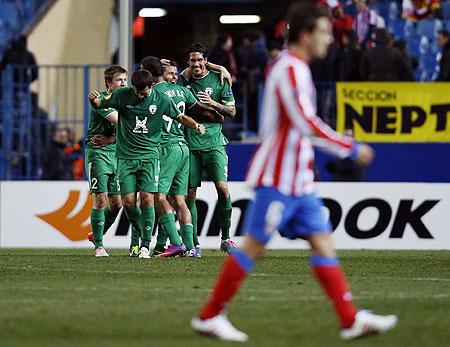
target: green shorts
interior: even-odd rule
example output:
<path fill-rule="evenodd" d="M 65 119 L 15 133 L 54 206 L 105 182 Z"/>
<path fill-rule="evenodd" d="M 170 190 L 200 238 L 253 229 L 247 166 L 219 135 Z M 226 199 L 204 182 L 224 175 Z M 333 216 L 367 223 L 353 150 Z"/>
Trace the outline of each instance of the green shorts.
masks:
<path fill-rule="evenodd" d="M 158 191 L 163 194 L 187 195 L 189 174 L 189 149 L 186 144 L 180 143 L 182 144 L 177 144 L 161 147 L 160 154 L 160 174 Z"/>
<path fill-rule="evenodd" d="M 154 193 L 158 192 L 159 170 L 159 159 L 118 159 L 118 173 L 120 189 L 120 193 L 123 195 L 136 192 L 149 192 Z"/>
<path fill-rule="evenodd" d="M 203 168 L 206 170 L 209 179 L 215 182 L 224 181 L 226 182 L 228 178 L 228 157 L 226 153 L 225 146 L 215 148 L 206 150 L 194 150 L 190 152 L 189 184 L 189 188 L 199 187 L 201 183 Z"/>
<path fill-rule="evenodd" d="M 115 151 L 100 151 L 87 147 L 85 150 L 85 168 L 89 183 L 89 189 L 91 193 L 100 193 L 119 194 L 119 182 L 116 174 L 117 172 L 117 160 L 115 155 Z"/>

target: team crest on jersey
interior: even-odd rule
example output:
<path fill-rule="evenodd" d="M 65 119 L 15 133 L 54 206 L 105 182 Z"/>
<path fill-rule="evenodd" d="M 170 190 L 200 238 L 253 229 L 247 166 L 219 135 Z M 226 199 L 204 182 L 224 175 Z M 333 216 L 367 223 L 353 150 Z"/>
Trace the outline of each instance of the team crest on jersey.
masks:
<path fill-rule="evenodd" d="M 149 108 L 150 115 L 151 113 L 152 115 L 156 113 L 157 109 L 157 106 L 155 105 L 150 105 Z"/>
<path fill-rule="evenodd" d="M 139 119 L 136 115 L 136 122 L 134 130 L 133 128 L 133 133 L 141 133 L 146 134 L 148 133 L 148 129 L 146 126 L 147 121 L 147 117 L 146 116 L 143 120 L 139 120 Z"/>
<path fill-rule="evenodd" d="M 213 89 L 209 87 L 208 86 L 205 90 L 206 93 L 210 95 L 212 95 L 213 91 Z"/>
<path fill-rule="evenodd" d="M 105 97 L 103 98 L 107 100 L 111 98 L 111 94 L 109 94 L 105 96 Z"/>

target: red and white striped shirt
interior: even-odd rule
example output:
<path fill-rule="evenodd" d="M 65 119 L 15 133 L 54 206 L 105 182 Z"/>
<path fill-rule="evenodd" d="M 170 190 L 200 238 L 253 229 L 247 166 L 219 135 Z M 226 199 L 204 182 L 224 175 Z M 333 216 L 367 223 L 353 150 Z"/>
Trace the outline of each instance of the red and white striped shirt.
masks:
<path fill-rule="evenodd" d="M 291 52 L 284 52 L 282 57 L 275 63 L 266 80 L 263 104 L 262 119 L 260 134 L 261 143 L 253 156 L 247 175 L 247 181 L 255 187 L 263 186 L 275 188 L 283 194 L 299 196 L 312 193 L 315 189 L 313 169 L 313 162 L 314 158 L 313 145 L 317 146 L 340 157 L 347 157 L 352 153 L 353 145 L 353 140 L 342 136 L 324 123 L 316 114 L 316 93 L 309 67 L 301 58 Z"/>

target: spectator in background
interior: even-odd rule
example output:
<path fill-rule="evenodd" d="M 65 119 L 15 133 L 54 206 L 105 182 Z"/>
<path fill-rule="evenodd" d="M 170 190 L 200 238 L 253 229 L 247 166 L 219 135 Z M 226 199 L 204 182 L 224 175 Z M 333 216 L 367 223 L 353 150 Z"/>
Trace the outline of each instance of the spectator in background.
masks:
<path fill-rule="evenodd" d="M 369 7 L 369 0 L 354 0 L 357 9 L 357 13 L 354 19 L 353 26 L 357 36 L 358 43 L 363 49 L 372 47 L 373 43 L 372 36 L 375 30 L 378 26 L 378 16 L 377 12 Z"/>
<path fill-rule="evenodd" d="M 340 56 L 340 60 L 338 76 L 338 81 L 360 81 L 361 79 L 359 71 L 359 67 L 362 53 L 358 45 L 357 40 L 356 34 L 353 30 L 349 30 L 342 33 L 342 45 Z"/>
<path fill-rule="evenodd" d="M 223 66 L 231 73 L 233 81 L 234 82 L 238 73 L 238 69 L 233 51 L 233 39 L 230 33 L 222 32 L 217 35 L 216 43 L 211 49 L 208 56 L 208 60 L 213 62 L 216 64 Z"/>
<path fill-rule="evenodd" d="M 42 180 L 73 180 L 73 175 L 71 169 L 71 156 L 65 152 L 66 147 L 68 146 L 69 134 L 66 128 L 57 127 L 54 131 L 50 145 L 45 151 L 42 156 L 43 159 L 42 164 Z"/>
<path fill-rule="evenodd" d="M 345 158 L 341 159 L 338 158 L 328 161 L 325 166 L 326 170 L 330 172 L 332 176 L 332 181 L 366 181 L 366 166 L 359 163 L 355 160 L 350 157 Z M 353 129 L 345 129 L 344 134 L 349 137 L 353 138 Z"/>
<path fill-rule="evenodd" d="M 390 33 L 385 29 L 376 29 L 376 47 L 371 48 L 364 52 L 363 53 L 360 65 L 360 73 L 362 81 L 410 81 L 414 80 L 411 68 L 400 52 L 396 48 L 392 47 L 392 41 Z"/>
<path fill-rule="evenodd" d="M 84 159 L 83 155 L 84 153 L 83 142 L 81 138 L 77 143 L 76 140 L 76 134 L 74 130 L 70 128 L 66 128 L 68 135 L 68 140 L 67 145 L 64 149 L 64 152 L 69 156 L 70 160 L 70 168 L 74 180 L 82 180 L 83 178 Z"/>
<path fill-rule="evenodd" d="M 265 79 L 267 75 L 271 68 L 278 59 L 279 58 L 282 51 L 282 42 L 278 41 L 270 41 L 268 44 L 268 59 L 265 67 L 263 72 L 264 78 Z"/>
<path fill-rule="evenodd" d="M 413 22 L 417 22 L 422 19 L 429 18 L 439 13 L 440 9 L 440 0 L 403 0 L 402 5 L 402 17 L 408 20 Z"/>
<path fill-rule="evenodd" d="M 407 47 L 407 41 L 404 39 L 399 39 L 394 41 L 393 46 L 394 48 L 398 49 L 401 54 L 402 54 L 404 61 L 406 61 L 412 71 L 416 69 L 419 66 L 419 62 L 417 57 L 413 56 Z"/>
<path fill-rule="evenodd" d="M 12 42 L 12 47 L 5 51 L 3 58 L 0 64 L 0 71 L 3 71 L 8 65 L 15 64 L 27 65 L 26 67 L 14 70 L 14 81 L 16 88 L 21 87 L 28 90 L 29 84 L 38 78 L 38 70 L 36 65 L 36 61 L 34 55 L 27 48 L 27 37 L 22 35 L 16 40 Z"/>
<path fill-rule="evenodd" d="M 347 32 L 352 29 L 353 21 L 352 17 L 344 13 L 341 3 L 337 3 L 331 10 L 332 15 L 332 19 L 333 35 L 337 43 L 342 47 L 344 46 L 343 40 L 343 36 L 345 32 Z"/>
<path fill-rule="evenodd" d="M 438 32 L 437 39 L 438 44 L 442 47 L 442 51 L 439 58 L 439 73 L 435 81 L 450 81 L 450 37 L 448 29 L 443 29 Z"/>
<path fill-rule="evenodd" d="M 256 133 L 258 129 L 258 122 L 257 118 L 258 106 L 258 95 L 262 93 L 263 77 L 263 73 L 267 60 L 267 50 L 264 35 L 258 31 L 251 31 L 246 33 L 245 33 L 242 44 L 238 47 L 238 63 L 240 70 L 240 78 L 246 82 L 247 89 L 248 111 L 248 127 L 251 132 Z"/>

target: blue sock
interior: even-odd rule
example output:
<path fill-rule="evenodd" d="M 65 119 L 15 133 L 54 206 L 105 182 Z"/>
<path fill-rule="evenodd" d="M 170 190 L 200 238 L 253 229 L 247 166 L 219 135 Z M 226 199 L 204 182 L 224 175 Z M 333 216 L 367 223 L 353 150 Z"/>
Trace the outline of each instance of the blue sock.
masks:
<path fill-rule="evenodd" d="M 250 272 L 254 269 L 255 263 L 255 261 L 250 258 L 242 251 L 238 249 L 234 249 L 231 255 L 245 272 Z"/>

